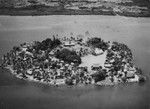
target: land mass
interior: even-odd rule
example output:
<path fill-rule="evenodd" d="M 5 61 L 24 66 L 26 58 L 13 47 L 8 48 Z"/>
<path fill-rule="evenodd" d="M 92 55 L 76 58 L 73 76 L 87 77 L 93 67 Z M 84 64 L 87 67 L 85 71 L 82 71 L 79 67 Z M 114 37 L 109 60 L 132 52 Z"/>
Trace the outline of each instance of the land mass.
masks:
<path fill-rule="evenodd" d="M 109 42 L 111 41 L 106 42 L 100 38 L 95 37 L 91 38 L 84 37 L 80 35 L 74 37 L 71 33 L 71 37 L 64 37 L 58 38 L 58 36 L 53 36 L 53 39 L 49 38 L 46 39 L 41 42 L 37 41 L 30 43 L 24 43 L 19 46 L 13 47 L 13 49 L 5 55 L 3 57 L 3 62 L 1 66 L 2 68 L 6 68 L 10 70 L 12 74 L 19 78 L 31 81 L 35 81 L 47 84 L 54 85 L 71 85 L 86 84 L 109 85 L 114 85 L 119 83 L 134 82 L 141 82 L 145 81 L 145 77 L 142 74 L 142 70 L 134 65 L 133 60 L 133 56 L 131 51 L 127 45 L 121 43 L 115 42 Z"/>
<path fill-rule="evenodd" d="M 28 16 L 33 15 L 31 16 L 40 15 L 117 15 L 135 17 L 149 17 L 150 15 L 150 1 L 148 0 L 93 0 L 95 1 L 91 0 L 0 0 L 0 15 L 13 15 Z"/>

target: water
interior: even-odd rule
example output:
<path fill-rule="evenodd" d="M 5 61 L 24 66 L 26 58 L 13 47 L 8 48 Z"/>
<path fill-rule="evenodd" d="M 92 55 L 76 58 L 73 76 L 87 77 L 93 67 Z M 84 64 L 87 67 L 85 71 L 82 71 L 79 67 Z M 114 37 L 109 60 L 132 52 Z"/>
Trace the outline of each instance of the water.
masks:
<path fill-rule="evenodd" d="M 84 35 L 86 31 L 89 31 L 90 35 L 100 37 L 106 40 L 117 41 L 122 42 L 126 44 L 131 48 L 133 52 L 136 65 L 140 66 L 144 72 L 145 76 L 149 77 L 150 66 L 149 68 L 150 62 L 150 18 L 131 18 L 115 16 L 49 16 L 29 17 L 21 16 L 23 17 L 7 16 L 0 16 L 0 56 L 1 56 L 10 50 L 15 45 L 25 42 L 30 42 L 34 40 L 38 40 L 40 41 L 48 37 L 50 37 L 54 34 L 58 34 L 62 36 L 68 36 L 71 32 L 75 35 L 78 34 L 82 34 Z M 115 86 L 106 87 L 90 86 L 66 87 L 54 87 L 46 86 L 41 84 L 28 82 L 18 79 L 14 77 L 6 70 L 0 69 L 0 109 L 61 109 L 85 109 L 83 108 L 92 109 L 134 109 L 150 109 L 150 85 L 149 80 L 143 84 L 134 83 L 128 84 L 123 84 Z"/>

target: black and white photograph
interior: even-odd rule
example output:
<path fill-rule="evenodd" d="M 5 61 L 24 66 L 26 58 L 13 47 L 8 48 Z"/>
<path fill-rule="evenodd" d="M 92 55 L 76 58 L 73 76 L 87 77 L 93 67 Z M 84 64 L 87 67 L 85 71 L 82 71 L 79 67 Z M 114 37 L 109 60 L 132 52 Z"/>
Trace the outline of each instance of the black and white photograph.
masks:
<path fill-rule="evenodd" d="M 0 0 L 0 109 L 150 109 L 150 0 Z"/>

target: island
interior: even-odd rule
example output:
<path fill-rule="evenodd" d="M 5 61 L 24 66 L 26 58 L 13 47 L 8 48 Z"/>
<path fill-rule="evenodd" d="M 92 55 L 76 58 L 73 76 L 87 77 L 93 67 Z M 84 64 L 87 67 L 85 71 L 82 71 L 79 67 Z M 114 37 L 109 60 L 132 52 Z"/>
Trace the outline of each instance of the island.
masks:
<path fill-rule="evenodd" d="M 117 42 L 105 41 L 98 37 L 85 37 L 81 35 L 78 35 L 74 37 L 72 35 L 65 37 L 56 35 L 50 38 L 48 38 L 42 41 L 34 41 L 30 43 L 26 42 L 18 46 L 14 46 L 12 50 L 3 56 L 3 62 L 1 65 L 1 67 L 11 70 L 9 71 L 18 78 L 30 81 L 38 82 L 50 85 L 58 86 L 59 85 L 68 85 L 91 84 L 103 86 L 111 85 L 115 85 L 120 83 L 137 82 L 144 82 L 145 78 L 142 73 L 141 69 L 134 65 L 133 60 L 133 56 L 132 52 L 128 47 L 128 46 L 122 43 Z"/>
<path fill-rule="evenodd" d="M 114 15 L 126 16 L 135 17 L 149 17 L 150 15 L 150 0 L 0 0 L 0 15 L 7 15 L 28 16 L 47 15 Z"/>

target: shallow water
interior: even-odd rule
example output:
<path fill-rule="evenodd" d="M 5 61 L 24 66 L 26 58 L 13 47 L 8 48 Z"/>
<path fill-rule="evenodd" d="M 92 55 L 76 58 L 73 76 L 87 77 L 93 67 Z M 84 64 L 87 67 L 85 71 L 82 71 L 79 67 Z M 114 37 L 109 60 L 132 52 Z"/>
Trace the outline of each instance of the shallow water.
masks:
<path fill-rule="evenodd" d="M 89 32 L 91 37 L 95 36 L 99 36 L 105 40 L 117 41 L 122 42 L 128 45 L 132 50 L 134 55 L 135 63 L 143 69 L 145 75 L 149 77 L 150 63 L 150 20 L 149 18 L 131 18 L 115 16 L 42 16 L 38 17 L 22 16 L 19 17 L 15 16 L 0 16 L 0 56 L 1 56 L 10 50 L 15 45 L 17 45 L 23 42 L 30 42 L 34 40 L 42 40 L 48 37 L 50 37 L 54 34 L 58 34 L 62 36 L 68 36 L 71 31 L 74 35 L 78 34 L 82 34 L 84 35 L 87 30 Z M 150 87 L 149 80 L 143 84 L 131 83 L 133 84 L 123 84 L 115 86 L 104 87 L 92 86 L 64 87 L 52 87 L 39 84 L 35 83 L 32 83 L 17 79 L 11 75 L 8 71 L 0 69 L 0 109 L 49 109 L 47 108 L 58 109 L 62 108 L 65 109 L 85 109 L 83 108 L 92 109 L 128 109 L 150 109 Z"/>

